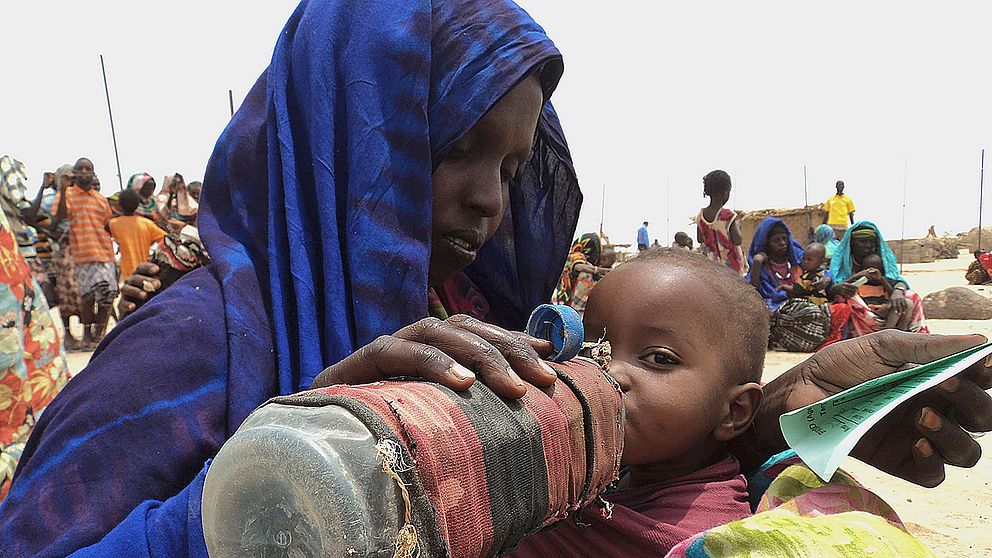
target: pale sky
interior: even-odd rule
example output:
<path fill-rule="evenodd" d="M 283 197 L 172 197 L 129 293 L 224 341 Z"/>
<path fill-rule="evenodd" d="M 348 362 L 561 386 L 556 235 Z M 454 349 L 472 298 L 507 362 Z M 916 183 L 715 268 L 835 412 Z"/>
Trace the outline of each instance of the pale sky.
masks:
<path fill-rule="evenodd" d="M 717 167 L 729 171 L 735 183 L 732 208 L 797 207 L 804 203 L 803 168 L 806 164 L 810 203 L 821 202 L 832 194 L 835 180 L 844 180 L 862 218 L 876 220 L 888 238 L 900 237 L 904 180 L 907 187 L 906 237 L 921 236 L 932 223 L 939 231 L 964 231 L 978 224 L 979 149 L 992 149 L 992 2 L 981 0 L 950 2 L 625 2 L 609 4 L 570 0 L 520 0 L 563 51 L 567 71 L 554 98 L 586 197 L 578 232 L 599 229 L 603 185 L 608 191 L 604 228 L 615 242 L 631 242 L 641 221 L 650 220 L 652 236 L 667 244 L 678 229 L 693 233 L 687 222 L 703 204 L 701 176 Z M 269 61 L 278 33 L 297 3 L 285 0 L 246 3 L 224 0 L 149 2 L 2 0 L 5 25 L 3 57 L 6 79 L 0 90 L 0 105 L 4 110 L 0 150 L 25 162 L 33 189 L 44 171 L 86 155 L 93 160 L 107 194 L 118 187 L 99 58 L 105 56 L 124 179 L 145 170 L 161 181 L 165 174 L 178 170 L 189 180 L 201 179 L 213 145 L 229 118 L 228 88 L 238 104 Z"/>

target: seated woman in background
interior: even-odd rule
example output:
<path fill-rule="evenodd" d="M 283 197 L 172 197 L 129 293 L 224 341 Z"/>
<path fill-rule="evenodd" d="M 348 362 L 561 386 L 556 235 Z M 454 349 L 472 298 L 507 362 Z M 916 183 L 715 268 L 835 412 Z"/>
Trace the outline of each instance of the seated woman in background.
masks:
<path fill-rule="evenodd" d="M 964 276 L 970 285 L 981 285 L 989 283 L 992 279 L 987 271 L 992 268 L 992 255 L 983 250 L 975 250 L 974 254 L 975 260 L 971 262 Z"/>
<path fill-rule="evenodd" d="M 581 314 L 585 309 L 587 299 L 593 287 L 611 268 L 615 260 L 615 253 L 612 247 L 603 245 L 600 237 L 594 233 L 586 233 L 573 243 L 567 261 L 557 288 L 552 298 L 554 303 L 570 306 Z"/>
<path fill-rule="evenodd" d="M 833 304 L 827 302 L 835 297 L 834 287 L 827 274 L 821 270 L 823 263 L 822 249 L 818 243 L 811 246 L 811 254 L 807 258 L 803 248 L 793 238 L 789 229 L 780 218 L 767 218 L 759 226 L 751 243 L 748 257 L 750 268 L 747 280 L 758 290 L 772 315 L 770 337 L 770 348 L 798 352 L 809 352 L 842 339 L 851 312 L 845 303 Z M 814 299 L 806 293 L 810 290 L 822 293 L 827 296 Z"/>
<path fill-rule="evenodd" d="M 851 336 L 859 336 L 883 329 L 890 316 L 894 323 L 894 329 L 918 333 L 929 333 L 924 314 L 922 299 L 915 292 L 911 291 L 907 281 L 899 274 L 896 257 L 885 241 L 876 225 L 868 221 L 860 221 L 849 229 L 840 242 L 831 263 L 831 271 L 836 282 L 835 293 L 846 299 L 851 308 Z M 866 262 L 871 255 L 880 256 L 882 263 L 882 271 L 892 289 L 889 312 L 895 315 L 880 316 L 860 297 L 856 297 L 858 287 L 852 283 L 852 278 L 871 267 Z"/>

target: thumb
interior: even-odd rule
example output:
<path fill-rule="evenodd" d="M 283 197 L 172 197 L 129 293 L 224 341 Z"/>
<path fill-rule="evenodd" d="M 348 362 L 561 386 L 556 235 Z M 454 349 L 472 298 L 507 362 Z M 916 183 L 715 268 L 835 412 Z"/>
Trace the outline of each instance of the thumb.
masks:
<path fill-rule="evenodd" d="M 886 334 L 883 339 L 880 335 L 876 342 L 871 343 L 877 355 L 887 364 L 894 366 L 901 366 L 908 363 L 925 364 L 977 346 L 988 341 L 986 337 L 980 334 L 960 335 L 941 335 L 921 334 L 889 330 L 881 333 Z M 879 334 L 873 334 L 865 337 L 867 339 Z"/>

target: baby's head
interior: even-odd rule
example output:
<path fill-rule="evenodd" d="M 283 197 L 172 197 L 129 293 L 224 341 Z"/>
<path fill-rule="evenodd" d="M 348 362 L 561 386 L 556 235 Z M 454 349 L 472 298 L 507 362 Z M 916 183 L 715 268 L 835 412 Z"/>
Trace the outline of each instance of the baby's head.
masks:
<path fill-rule="evenodd" d="M 862 265 L 865 269 L 869 268 L 873 268 L 879 270 L 884 277 L 885 273 L 885 269 L 883 261 L 880 255 L 876 254 L 870 254 L 864 257 L 863 257 L 861 261 Z M 870 283 L 875 283 L 870 281 Z"/>
<path fill-rule="evenodd" d="M 676 232 L 674 239 L 676 244 L 690 250 L 694 249 L 693 248 L 693 242 L 691 238 L 688 234 L 683 231 Z"/>
<path fill-rule="evenodd" d="M 604 277 L 590 293 L 584 317 L 587 339 L 593 341 L 605 335 L 612 347 L 612 360 L 608 369 L 625 393 L 626 429 L 623 463 L 627 465 L 656 464 L 666 471 L 685 473 L 706 466 L 714 456 L 725 451 L 725 443 L 747 430 L 762 399 L 758 382 L 761 375 L 768 338 L 769 319 L 764 301 L 738 274 L 703 257 L 681 249 L 659 249 L 645 252 Z"/>
<path fill-rule="evenodd" d="M 801 268 L 807 272 L 821 270 L 826 256 L 826 249 L 824 244 L 817 242 L 813 242 L 806 247 L 801 262 Z"/>

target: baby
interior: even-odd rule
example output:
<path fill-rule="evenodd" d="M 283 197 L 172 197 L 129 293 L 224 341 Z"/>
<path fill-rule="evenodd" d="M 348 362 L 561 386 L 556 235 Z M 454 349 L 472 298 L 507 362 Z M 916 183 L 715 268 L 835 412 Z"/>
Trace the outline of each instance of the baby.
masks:
<path fill-rule="evenodd" d="M 847 282 L 853 282 L 864 276 L 867 282 L 859 286 L 858 294 L 869 308 L 880 318 L 884 321 L 882 329 L 895 328 L 899 318 L 898 314 L 891 312 L 891 296 L 894 288 L 885 276 L 885 270 L 882 258 L 875 253 L 864 257 L 861 262 L 865 269 L 852 275 Z"/>
<path fill-rule="evenodd" d="M 728 444 L 747 430 L 761 403 L 760 380 L 768 337 L 768 313 L 762 298 L 732 269 L 681 249 L 662 249 L 645 252 L 603 278 L 591 292 L 583 321 L 588 341 L 604 336 L 611 343 L 612 357 L 608 370 L 623 390 L 626 413 L 625 444 L 622 462 L 626 467 L 617 490 L 603 495 L 610 508 L 586 510 L 578 520 L 592 526 L 579 528 L 574 521 L 563 521 L 527 539 L 512 556 L 542 558 L 549 556 L 663 556 L 675 545 L 698 532 L 750 515 L 746 483 L 736 459 L 729 453 Z"/>
<path fill-rule="evenodd" d="M 791 288 L 788 288 L 788 293 L 791 298 L 805 298 L 818 305 L 822 304 L 828 301 L 827 291 L 832 284 L 832 280 L 829 274 L 824 268 L 824 264 L 826 257 L 826 248 L 824 244 L 817 242 L 813 242 L 806 247 L 800 263 L 803 272 Z"/>

